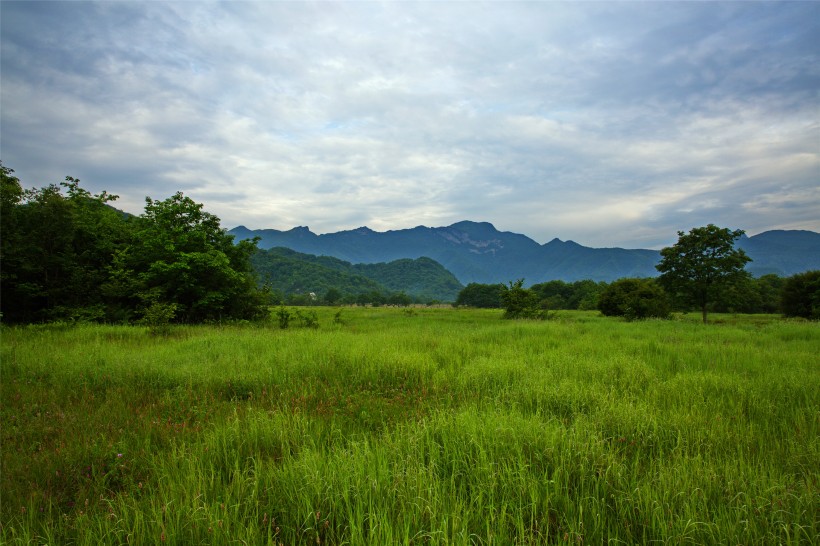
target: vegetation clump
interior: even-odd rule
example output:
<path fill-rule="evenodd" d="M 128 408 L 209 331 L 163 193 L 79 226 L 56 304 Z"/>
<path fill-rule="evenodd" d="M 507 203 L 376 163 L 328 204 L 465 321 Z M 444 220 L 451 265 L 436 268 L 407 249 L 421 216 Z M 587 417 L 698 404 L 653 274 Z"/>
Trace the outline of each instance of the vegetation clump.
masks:
<path fill-rule="evenodd" d="M 454 305 L 461 307 L 488 308 L 502 308 L 502 295 L 505 288 L 503 284 L 491 284 L 469 283 L 466 287 L 459 292 Z"/>
<path fill-rule="evenodd" d="M 815 320 L 820 319 L 820 270 L 815 270 L 792 276 L 786 280 L 782 290 L 782 310 L 785 316 L 792 317 L 801 317 Z"/>
<path fill-rule="evenodd" d="M 508 286 L 503 286 L 501 293 L 501 298 L 503 306 L 505 310 L 503 317 L 506 319 L 536 319 L 541 320 L 549 318 L 548 311 L 541 308 L 537 294 L 532 290 L 523 287 L 524 280 L 520 279 L 514 282 L 511 281 Z"/>
<path fill-rule="evenodd" d="M 668 318 L 671 311 L 671 306 L 667 295 L 661 286 L 652 279 L 626 278 L 613 282 L 599 295 L 598 308 L 604 316 L 620 316 L 632 320 L 652 318 Z"/>
<path fill-rule="evenodd" d="M 219 218 L 204 211 L 202 206 L 179 192 L 162 201 L 146 199 L 145 212 L 137 217 L 124 214 L 108 204 L 118 198 L 103 191 L 95 196 L 80 187 L 80 180 L 68 176 L 63 183 L 24 191 L 12 170 L 0 164 L 2 183 L 2 300 L 0 306 L 5 321 L 27 323 L 84 317 L 94 321 L 114 322 L 157 321 L 159 308 L 175 310 L 168 320 L 185 323 L 259 318 L 265 315 L 265 296 L 257 285 L 250 258 L 256 249 L 256 241 L 235 241 L 220 226 Z"/>

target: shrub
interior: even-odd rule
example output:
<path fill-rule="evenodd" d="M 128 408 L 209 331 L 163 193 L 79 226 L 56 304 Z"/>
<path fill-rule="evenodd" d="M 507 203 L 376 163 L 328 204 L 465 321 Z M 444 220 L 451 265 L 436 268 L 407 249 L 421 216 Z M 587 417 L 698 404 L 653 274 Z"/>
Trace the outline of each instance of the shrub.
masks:
<path fill-rule="evenodd" d="M 147 307 L 141 320 L 142 324 L 147 325 L 152 335 L 167 335 L 170 331 L 170 324 L 175 317 L 178 306 L 176 303 L 154 302 Z"/>
<path fill-rule="evenodd" d="M 541 309 L 538 295 L 532 290 L 523 288 L 523 279 L 519 279 L 518 281 L 509 283 L 509 286 L 503 286 L 501 297 L 502 302 L 505 309 L 504 318 L 509 319 L 542 319 L 547 318 L 547 313 Z"/>
<path fill-rule="evenodd" d="M 287 329 L 291 318 L 291 314 L 289 310 L 282 304 L 276 311 L 276 315 L 278 319 L 279 327 L 282 329 Z"/>
<path fill-rule="evenodd" d="M 296 316 L 299 321 L 300 326 L 315 329 L 319 327 L 318 316 L 316 311 L 312 310 L 304 311 L 296 310 Z"/>
<path fill-rule="evenodd" d="M 489 284 L 469 283 L 458 295 L 454 306 L 464 306 L 480 308 L 498 308 L 502 307 L 501 295 L 505 287 L 501 284 Z"/>
<path fill-rule="evenodd" d="M 791 276 L 785 282 L 781 295 L 781 308 L 784 315 L 790 317 L 801 317 L 809 319 L 820 319 L 820 270 L 815 270 Z"/>
<path fill-rule="evenodd" d="M 668 296 L 663 289 L 652 279 L 625 278 L 614 282 L 607 287 L 600 295 L 598 305 L 599 310 L 606 316 L 622 316 L 630 320 L 650 318 L 668 318 L 671 309 Z"/>

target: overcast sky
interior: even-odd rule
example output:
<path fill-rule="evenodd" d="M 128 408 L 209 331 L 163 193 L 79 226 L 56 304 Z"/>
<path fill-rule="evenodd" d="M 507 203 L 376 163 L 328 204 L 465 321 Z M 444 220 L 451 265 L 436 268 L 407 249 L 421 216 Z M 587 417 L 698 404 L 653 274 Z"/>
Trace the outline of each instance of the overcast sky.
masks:
<path fill-rule="evenodd" d="M 120 196 L 116 206 L 139 215 L 146 196 L 162 200 L 180 190 L 221 218 L 223 227 L 288 229 L 303 224 L 320 234 L 366 225 L 375 230 L 448 225 L 461 220 L 490 221 L 500 230 L 524 233 L 542 244 L 555 237 L 597 247 L 658 248 L 676 241 L 676 231 L 712 223 L 754 234 L 771 229 L 820 229 L 820 2 L 787 3 L 317 2 L 1 2 L 0 7 L 2 58 L 0 113 L 0 154 L 27 187 L 43 186 L 75 175 L 92 193 L 107 190 Z"/>

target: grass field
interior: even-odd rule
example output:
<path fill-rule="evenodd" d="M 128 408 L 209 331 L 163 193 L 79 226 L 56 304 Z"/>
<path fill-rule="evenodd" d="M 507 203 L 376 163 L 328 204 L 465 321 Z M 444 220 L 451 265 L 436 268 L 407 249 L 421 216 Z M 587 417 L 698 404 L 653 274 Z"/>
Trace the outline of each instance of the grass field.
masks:
<path fill-rule="evenodd" d="M 502 321 L 498 310 L 345 308 L 334 322 L 335 309 L 318 308 L 319 329 L 254 325 L 177 327 L 167 336 L 154 336 L 144 328 L 92 325 L 3 328 L 0 367 L 2 450 L 0 541 L 5 544 L 642 544 L 813 544 L 820 540 L 820 324 L 787 321 L 771 316 L 715 316 L 715 323 L 703 326 L 695 315 L 670 321 L 625 322 L 582 312 L 565 312 L 545 322 Z"/>

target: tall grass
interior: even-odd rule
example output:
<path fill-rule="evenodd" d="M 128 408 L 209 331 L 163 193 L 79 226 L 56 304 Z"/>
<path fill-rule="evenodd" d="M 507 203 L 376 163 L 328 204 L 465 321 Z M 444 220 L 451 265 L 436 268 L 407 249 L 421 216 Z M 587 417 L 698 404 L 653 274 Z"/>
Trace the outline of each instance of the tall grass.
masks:
<path fill-rule="evenodd" d="M 637 543 L 808 544 L 820 542 L 820 332 L 816 323 L 782 321 L 774 317 L 721 317 L 709 326 L 681 316 L 677 320 L 630 323 L 572 311 L 546 322 L 502 321 L 498 311 L 431 309 L 343 309 L 341 321 L 333 321 L 335 310 L 317 309 L 320 329 L 279 328 L 273 325 L 177 327 L 167 336 L 154 336 L 142 328 L 105 326 L 3 328 L 0 383 L 2 421 L 1 528 L 2 543 L 259 544 L 633 544 Z"/>

